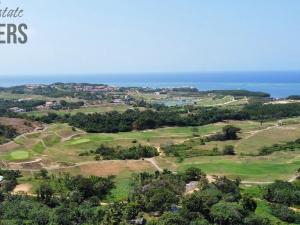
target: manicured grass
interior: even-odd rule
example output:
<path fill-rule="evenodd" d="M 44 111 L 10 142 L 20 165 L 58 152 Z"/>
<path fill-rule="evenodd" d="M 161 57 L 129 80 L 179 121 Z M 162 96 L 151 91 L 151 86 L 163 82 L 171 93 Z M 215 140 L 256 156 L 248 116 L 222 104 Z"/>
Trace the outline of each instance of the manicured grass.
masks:
<path fill-rule="evenodd" d="M 45 148 L 43 144 L 41 143 L 43 142 L 40 142 L 38 143 L 32 147 L 32 149 L 35 153 L 42 154 Z"/>
<path fill-rule="evenodd" d="M 252 157 L 222 156 L 210 157 L 212 156 L 198 157 L 184 160 L 182 163 L 178 164 L 179 170 L 183 171 L 189 167 L 196 167 L 200 168 L 205 172 L 209 174 L 218 175 L 225 175 L 231 178 L 235 178 L 239 177 L 243 180 L 250 181 L 273 181 L 277 179 L 281 179 L 286 180 L 290 179 L 295 174 L 297 170 L 300 166 L 300 162 L 297 158 L 298 155 L 295 153 L 280 153 L 273 155 L 273 157 Z"/>
<path fill-rule="evenodd" d="M 17 150 L 19 151 L 14 151 L 10 153 L 10 157 L 14 160 L 25 160 L 29 158 L 29 152 L 21 150 Z"/>
<path fill-rule="evenodd" d="M 85 138 L 81 138 L 77 139 L 77 138 L 70 142 L 70 145 L 77 145 L 89 142 L 92 140 Z"/>
<path fill-rule="evenodd" d="M 47 147 L 51 147 L 60 142 L 60 137 L 56 136 L 58 135 L 52 134 L 47 135 L 44 139 L 43 137 L 43 140 L 45 143 Z"/>
<path fill-rule="evenodd" d="M 116 184 L 115 182 L 116 188 L 113 189 L 110 198 L 109 196 L 109 200 L 119 201 L 123 201 L 127 200 L 127 199 L 130 189 L 131 177 L 125 178 L 120 177 L 122 178 L 117 177 L 116 180 Z"/>

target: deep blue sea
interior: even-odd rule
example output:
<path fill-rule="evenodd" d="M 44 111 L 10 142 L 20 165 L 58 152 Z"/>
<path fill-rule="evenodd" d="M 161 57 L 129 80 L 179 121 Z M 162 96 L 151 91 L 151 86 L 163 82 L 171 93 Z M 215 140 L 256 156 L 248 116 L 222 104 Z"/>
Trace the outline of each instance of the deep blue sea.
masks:
<path fill-rule="evenodd" d="M 142 74 L 122 74 L 80 75 L 32 75 L 6 76 L 0 75 L 0 86 L 4 87 L 25 84 L 48 84 L 58 82 L 76 82 L 97 83 L 128 87 L 128 86 L 143 87 L 151 87 L 155 88 L 162 87 L 181 87 L 186 86 L 195 87 L 201 90 L 206 90 L 243 89 L 255 91 L 262 91 L 270 93 L 274 97 L 278 98 L 282 97 L 286 97 L 290 95 L 300 95 L 300 71 L 298 72 L 233 72 L 197 73 L 164 73 Z"/>

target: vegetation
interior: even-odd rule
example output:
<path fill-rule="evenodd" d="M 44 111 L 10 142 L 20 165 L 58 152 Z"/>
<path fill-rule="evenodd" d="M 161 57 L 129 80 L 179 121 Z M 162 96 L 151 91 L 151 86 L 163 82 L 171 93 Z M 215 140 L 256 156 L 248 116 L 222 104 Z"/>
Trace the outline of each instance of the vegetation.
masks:
<path fill-rule="evenodd" d="M 240 97 L 241 96 L 252 97 L 269 98 L 270 96 L 270 94 L 263 92 L 259 92 L 244 90 L 212 90 L 214 91 L 209 91 L 204 93 L 212 93 L 220 95 L 224 95 L 224 96 L 228 95 Z"/>
<path fill-rule="evenodd" d="M 300 116 L 300 104 L 296 103 L 279 105 L 269 104 L 265 105 L 261 104 L 251 104 L 244 107 L 241 111 L 228 109 L 209 107 L 211 108 L 200 108 L 192 109 L 192 113 L 187 113 L 186 110 L 182 111 L 178 109 L 166 108 L 160 111 L 157 111 L 149 109 L 144 111 L 134 110 L 128 110 L 122 113 L 114 111 L 102 114 L 96 113 L 90 114 L 78 113 L 74 115 L 69 115 L 67 114 L 62 116 L 54 113 L 50 113 L 39 118 L 32 118 L 46 123 L 59 122 L 65 122 L 71 125 L 85 130 L 88 132 L 92 132 L 96 133 L 101 132 L 109 133 L 130 131 L 135 130 L 140 130 L 153 129 L 165 126 L 199 126 L 231 119 L 238 120 L 244 120 L 249 119 L 258 120 L 262 122 L 273 119 L 279 119 L 296 116 Z M 227 138 L 235 138 L 233 137 L 224 137 Z"/>
<path fill-rule="evenodd" d="M 292 100 L 300 100 L 300 95 L 292 95 L 288 97 L 287 98 L 287 99 Z"/>
<path fill-rule="evenodd" d="M 96 150 L 91 152 L 96 154 L 95 158 L 98 160 L 102 159 L 103 160 L 108 160 L 119 159 L 123 160 L 130 159 L 135 159 L 135 160 L 143 158 L 151 158 L 155 156 L 158 156 L 159 154 L 156 148 L 149 146 L 144 146 L 140 145 L 131 147 L 126 149 L 117 149 L 101 145 L 101 146 L 96 149 Z M 80 155 L 84 155 L 86 154 L 82 154 Z"/>
<path fill-rule="evenodd" d="M 236 140 L 238 137 L 237 133 L 241 130 L 240 128 L 232 126 L 233 125 L 228 125 L 224 127 L 223 127 L 222 131 L 223 131 L 222 133 L 218 133 L 210 136 L 206 138 L 206 141 L 223 141 L 232 140 Z"/>
<path fill-rule="evenodd" d="M 17 183 L 17 177 L 18 179 L 21 175 L 19 171 L 6 170 L 0 169 L 0 175 L 3 177 L 3 181 L 1 182 L 0 191 L 1 192 L 0 196 L 2 196 L 2 192 L 3 193 L 9 192 L 13 190 Z"/>
<path fill-rule="evenodd" d="M 262 121 L 275 119 L 279 119 L 298 116 L 300 115 L 300 105 L 299 103 L 279 104 L 262 104 L 257 103 L 253 104 L 250 104 L 245 106 L 243 110 L 245 112 L 250 116 L 250 119 Z"/>
<path fill-rule="evenodd" d="M 23 109 L 27 111 L 31 111 L 37 106 L 45 104 L 45 101 L 43 100 L 12 100 L 0 99 L 0 115 L 7 115 L 12 114 L 9 110 L 10 108 L 17 107 Z"/>
<path fill-rule="evenodd" d="M 290 223 L 299 223 L 300 221 L 300 213 L 296 212 L 289 208 L 289 206 L 295 205 L 299 205 L 300 201 L 300 184 L 298 179 L 293 183 L 292 183 L 281 181 L 276 181 L 276 182 L 266 186 L 264 189 L 263 193 L 263 197 L 270 203 L 272 214 L 276 217 L 277 217 L 281 220 Z"/>
<path fill-rule="evenodd" d="M 263 155 L 269 155 L 273 153 L 273 152 L 286 151 L 293 151 L 300 150 L 300 139 L 295 140 L 297 141 L 293 141 L 283 144 L 275 144 L 269 147 L 264 147 L 259 150 L 259 155 L 265 156 Z"/>
<path fill-rule="evenodd" d="M 4 136 L 4 137 L 9 139 L 14 138 L 17 134 L 16 129 L 13 128 L 13 127 L 0 124 L 0 136 Z"/>
<path fill-rule="evenodd" d="M 45 125 L 46 129 L 23 135 L 6 145 L 0 153 L 4 168 L 19 168 L 22 172 L 6 170 L 0 170 L 0 175 L 4 178 L 0 185 L 0 224 L 15 224 L 50 225 L 65 224 L 77 225 L 145 224 L 158 225 L 167 224 L 192 225 L 203 224 L 240 225 L 294 223 L 299 224 L 300 188 L 299 179 L 293 182 L 277 181 L 269 185 L 246 187 L 240 187 L 241 178 L 247 184 L 272 181 L 276 179 L 292 179 L 299 167 L 299 140 L 292 141 L 299 137 L 299 126 L 300 104 L 292 103 L 277 105 L 268 103 L 270 97 L 267 93 L 243 91 L 215 91 L 204 93 L 192 88 L 160 89 L 126 88 L 116 88 L 85 84 L 64 84 L 58 83 L 53 85 L 25 86 L 16 87 L 0 90 L 19 96 L 33 95 L 46 96 L 43 100 L 0 100 L 0 114 L 12 117 L 24 117 L 23 121 L 37 120 L 52 125 Z M 50 107 L 51 114 L 43 115 L 47 110 L 37 113 L 33 112 L 16 114 L 8 111 L 9 107 L 19 107 L 29 111 L 48 100 L 49 96 L 59 103 Z M 31 184 L 32 188 L 27 195 L 15 193 L 14 189 L 18 182 Z M 0 135 L 5 139 L 12 139 L 18 134 L 8 126 L 0 126 Z M 102 107 L 103 102 L 110 102 L 111 109 L 105 113 L 88 113 L 87 107 Z M 126 105 L 144 107 L 139 109 L 116 112 L 118 102 L 122 102 L 122 107 Z M 163 102 L 181 97 L 183 105 L 167 106 Z M 33 171 L 46 165 L 52 170 Z M 220 175 L 229 177 L 206 176 L 206 173 Z M 83 104 L 82 113 L 75 113 Z M 159 148 L 153 146 L 161 146 L 162 154 L 158 152 Z M 247 194 L 248 188 L 256 190 Z M 150 160 L 139 160 L 154 157 Z M 99 162 L 92 162 L 93 158 Z M 18 161 L 10 163 L 6 161 Z"/>
<path fill-rule="evenodd" d="M 0 144 L 4 143 L 5 141 L 6 143 L 6 139 L 11 139 L 17 136 L 17 131 L 13 127 L 0 124 Z"/>
<path fill-rule="evenodd" d="M 230 145 L 226 145 L 225 147 L 224 145 L 223 154 L 226 155 L 235 155 L 235 153 L 234 146 Z"/>

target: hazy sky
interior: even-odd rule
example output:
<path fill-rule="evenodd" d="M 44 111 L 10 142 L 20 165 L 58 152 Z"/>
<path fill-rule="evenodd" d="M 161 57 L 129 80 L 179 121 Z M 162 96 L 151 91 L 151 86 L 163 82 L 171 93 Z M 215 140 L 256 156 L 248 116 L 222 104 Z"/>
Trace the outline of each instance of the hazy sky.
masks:
<path fill-rule="evenodd" d="M 155 72 L 213 71 L 234 70 L 238 71 L 257 70 L 300 70 L 300 0 L 105 0 L 8 0 L 1 0 L 0 8 L 18 6 L 24 9 L 24 17 L 20 20 L 8 20 L 14 23 L 24 22 L 28 24 L 28 43 L 24 45 L 0 45 L 0 76 L 7 74 L 61 74 Z M 0 17 L 0 23 L 9 22 Z"/>

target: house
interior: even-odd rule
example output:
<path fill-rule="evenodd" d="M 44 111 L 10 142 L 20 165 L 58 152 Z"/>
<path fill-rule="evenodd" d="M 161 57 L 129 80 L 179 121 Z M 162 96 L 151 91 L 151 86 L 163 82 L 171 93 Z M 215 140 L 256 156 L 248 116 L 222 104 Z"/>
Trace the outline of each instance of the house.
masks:
<path fill-rule="evenodd" d="M 130 220 L 129 223 L 132 224 L 138 225 L 142 225 L 146 224 L 146 220 L 143 218 L 137 218 L 139 219 Z"/>
<path fill-rule="evenodd" d="M 45 107 L 48 108 L 52 108 L 58 106 L 60 106 L 60 103 L 56 101 L 49 101 L 45 103 Z"/>
<path fill-rule="evenodd" d="M 18 99 L 18 103 L 19 102 L 29 101 L 33 99 L 31 98 L 25 98 L 23 99 Z"/>
<path fill-rule="evenodd" d="M 114 99 L 113 102 L 115 104 L 121 104 L 122 102 L 122 100 L 120 99 Z"/>
<path fill-rule="evenodd" d="M 199 190 L 198 187 L 198 183 L 200 182 L 196 181 L 191 181 L 190 183 L 186 184 L 186 193 L 194 193 L 192 192 L 197 191 Z"/>
<path fill-rule="evenodd" d="M 8 110 L 11 112 L 18 113 L 22 112 L 26 112 L 26 110 L 18 107 L 13 107 Z"/>
<path fill-rule="evenodd" d="M 2 176 L 0 176 L 0 184 L 4 179 L 4 177 Z"/>
<path fill-rule="evenodd" d="M 127 95 L 125 95 L 124 101 L 125 99 L 125 104 L 129 104 L 127 105 L 131 104 L 131 103 L 133 99 L 131 96 Z"/>
<path fill-rule="evenodd" d="M 45 110 L 46 109 L 45 105 L 39 105 L 41 106 L 37 106 L 36 109 L 40 111 Z"/>
<path fill-rule="evenodd" d="M 53 106 L 54 104 L 54 102 L 53 101 L 49 101 L 45 103 L 45 107 L 49 108 Z"/>

